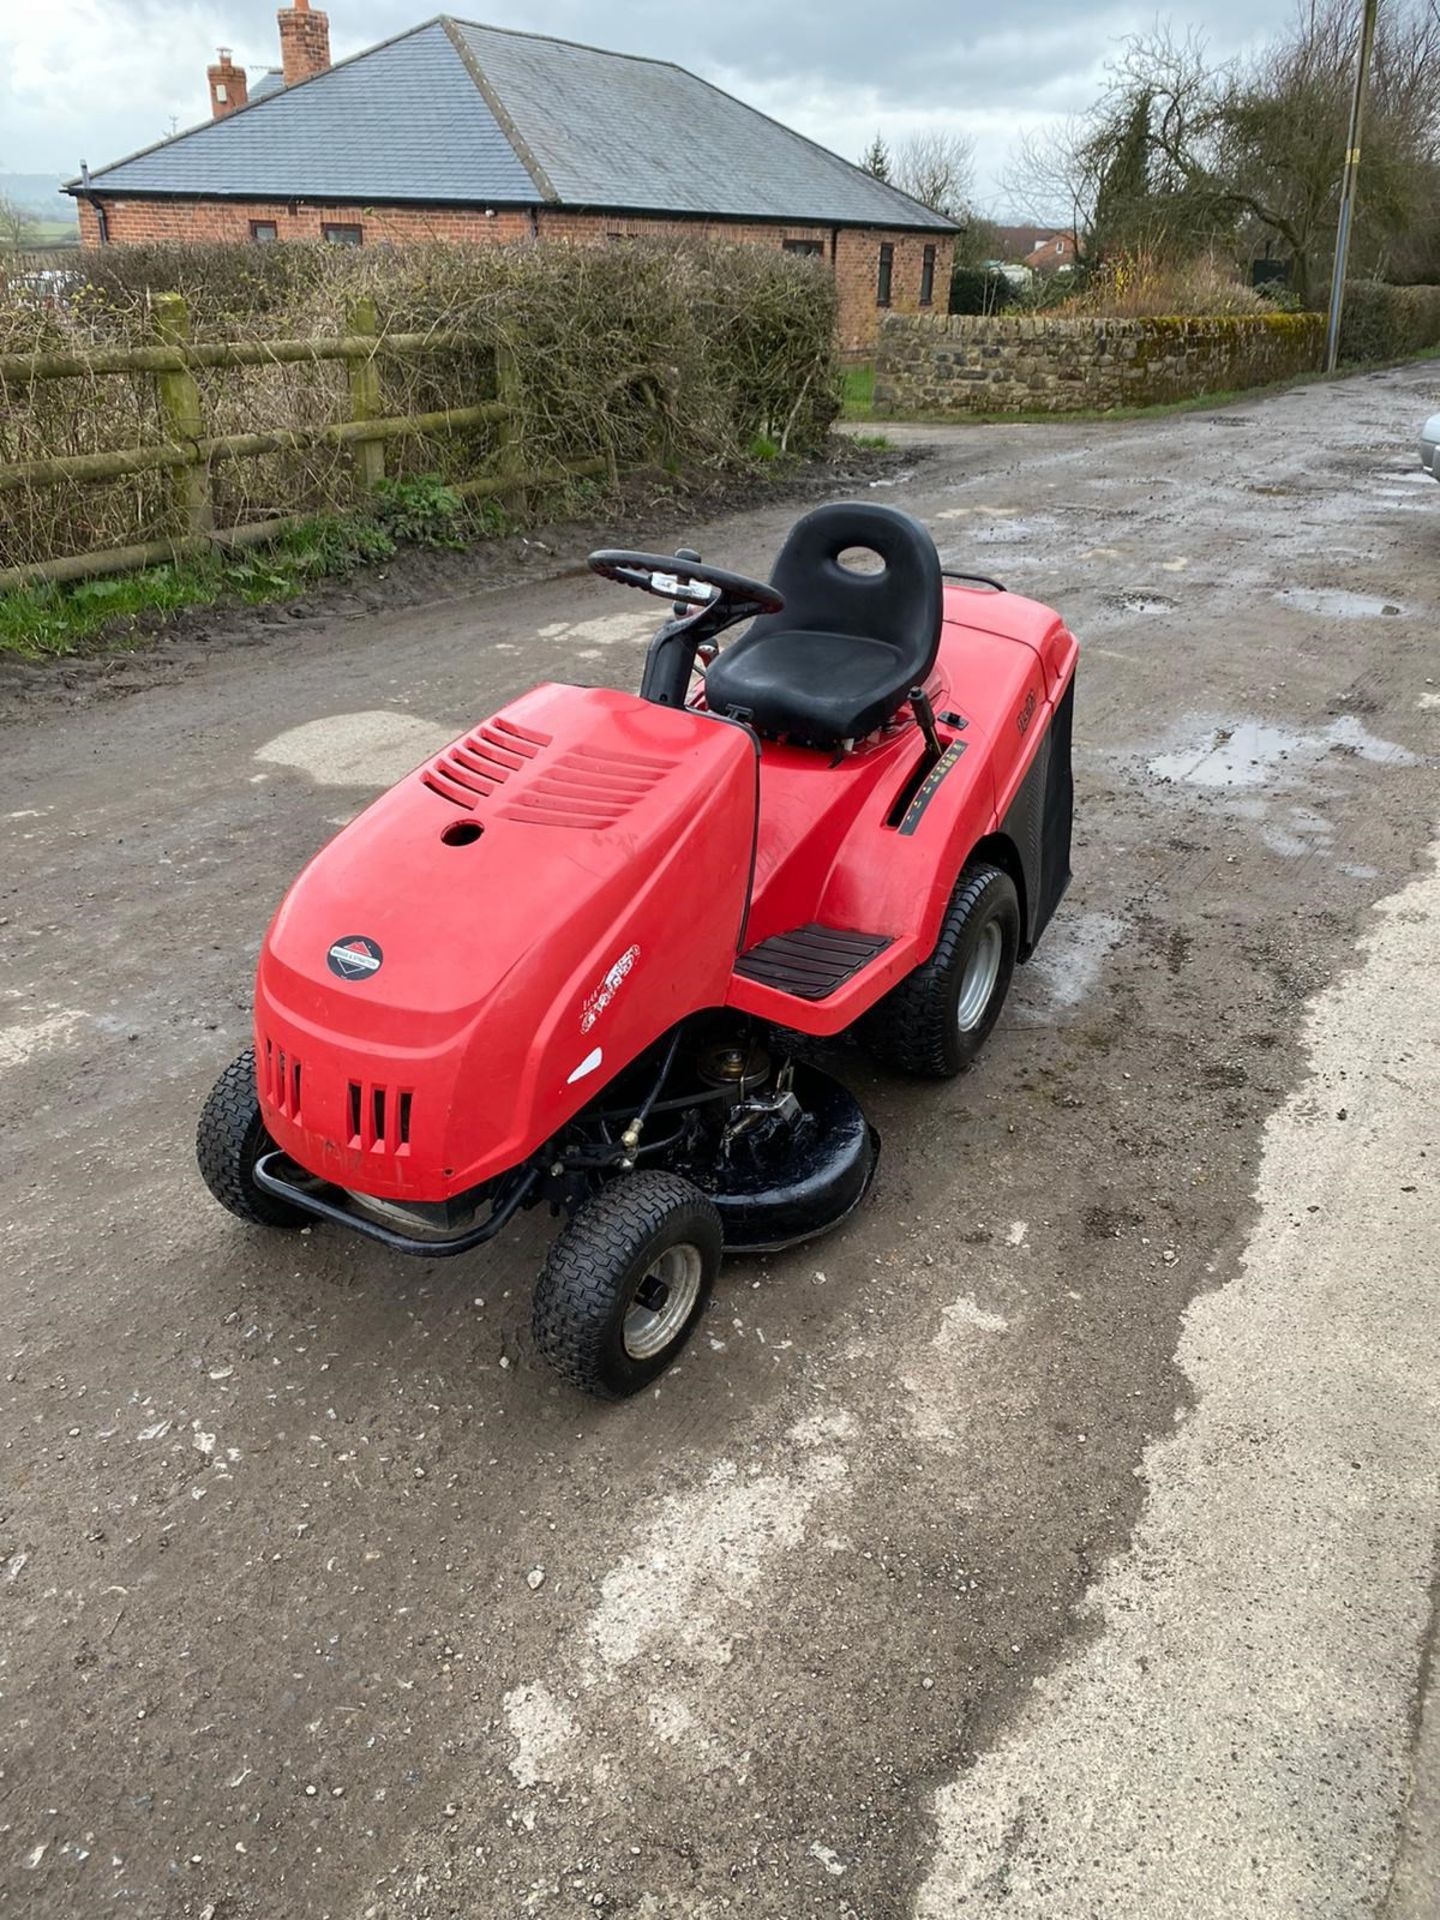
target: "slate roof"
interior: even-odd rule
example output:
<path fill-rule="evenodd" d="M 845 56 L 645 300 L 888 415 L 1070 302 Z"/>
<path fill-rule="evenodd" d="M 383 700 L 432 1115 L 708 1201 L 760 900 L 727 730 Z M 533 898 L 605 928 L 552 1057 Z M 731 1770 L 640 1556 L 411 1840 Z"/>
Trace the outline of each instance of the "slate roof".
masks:
<path fill-rule="evenodd" d="M 535 187 L 440 21 L 434 21 L 289 88 L 269 93 L 220 120 L 212 120 L 107 168 L 91 171 L 91 188 L 102 192 L 266 199 L 535 202 Z"/>
<path fill-rule="evenodd" d="M 953 223 L 678 66 L 440 16 L 292 87 L 253 95 L 248 106 L 92 173 L 91 188 L 103 194 L 319 200 L 394 204 L 540 206 L 950 231 Z"/>

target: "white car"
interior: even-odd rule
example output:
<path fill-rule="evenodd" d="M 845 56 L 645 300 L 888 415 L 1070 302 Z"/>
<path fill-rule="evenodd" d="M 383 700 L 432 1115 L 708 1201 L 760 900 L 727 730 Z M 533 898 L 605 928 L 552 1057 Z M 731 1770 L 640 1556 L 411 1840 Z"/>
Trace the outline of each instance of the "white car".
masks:
<path fill-rule="evenodd" d="M 1422 467 L 1440 481 L 1440 412 L 1429 418 L 1422 428 L 1419 440 L 1419 450 Z"/>

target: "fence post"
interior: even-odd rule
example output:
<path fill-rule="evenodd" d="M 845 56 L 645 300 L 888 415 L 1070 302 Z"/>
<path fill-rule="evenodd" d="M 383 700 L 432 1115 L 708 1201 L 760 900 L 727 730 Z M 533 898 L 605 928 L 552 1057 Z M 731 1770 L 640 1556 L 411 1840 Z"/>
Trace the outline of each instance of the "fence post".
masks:
<path fill-rule="evenodd" d="M 200 441 L 205 434 L 199 387 L 188 368 L 156 374 L 157 399 L 166 439 L 179 446 Z M 175 511 L 184 535 L 208 535 L 214 528 L 208 462 L 199 461 L 177 468 L 172 482 Z M 181 347 L 190 341 L 190 316 L 185 298 L 176 292 L 157 293 L 153 302 L 153 326 L 160 343 Z"/>
<path fill-rule="evenodd" d="M 512 479 L 526 470 L 521 421 L 521 382 L 513 350 L 507 342 L 499 341 L 495 347 L 496 391 L 498 401 L 508 409 L 497 425 L 497 463 L 500 479 Z M 528 494 L 523 486 L 510 484 L 499 496 L 508 513 L 515 519 L 524 519 L 528 512 Z"/>
<path fill-rule="evenodd" d="M 379 366 L 373 353 L 365 358 L 348 361 L 352 420 L 362 422 L 379 417 L 382 412 Z M 353 442 L 357 472 L 363 489 L 370 490 L 384 477 L 385 463 L 383 439 L 363 439 Z M 357 336 L 378 336 L 378 323 L 373 299 L 365 297 L 358 300 L 350 310 L 347 322 L 349 334 Z"/>

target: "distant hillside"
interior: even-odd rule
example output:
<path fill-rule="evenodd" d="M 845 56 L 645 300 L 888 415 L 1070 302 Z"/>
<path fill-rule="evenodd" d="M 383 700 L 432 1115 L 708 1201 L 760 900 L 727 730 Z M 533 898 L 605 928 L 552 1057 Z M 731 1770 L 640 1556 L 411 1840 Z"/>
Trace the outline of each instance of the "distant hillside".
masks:
<path fill-rule="evenodd" d="M 10 172 L 0 172 L 0 196 L 11 201 L 24 211 L 45 222 L 62 221 L 73 223 L 76 217 L 74 201 L 60 190 L 60 175 Z"/>

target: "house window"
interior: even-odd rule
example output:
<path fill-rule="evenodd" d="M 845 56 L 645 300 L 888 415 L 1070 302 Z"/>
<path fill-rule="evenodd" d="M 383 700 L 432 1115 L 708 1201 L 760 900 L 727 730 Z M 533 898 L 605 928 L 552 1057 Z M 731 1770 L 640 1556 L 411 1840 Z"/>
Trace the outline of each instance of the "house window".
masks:
<path fill-rule="evenodd" d="M 782 241 L 782 250 L 788 253 L 803 256 L 822 256 L 824 252 L 824 241 L 805 239 L 787 239 Z"/>
<path fill-rule="evenodd" d="M 881 243 L 879 250 L 877 285 L 877 308 L 887 308 L 891 306 L 894 247 L 889 243 Z"/>
<path fill-rule="evenodd" d="M 259 244 L 271 244 L 278 240 L 278 225 L 272 221 L 250 221 L 249 228 L 251 242 Z"/>
<path fill-rule="evenodd" d="M 923 249 L 922 260 L 922 270 L 919 297 L 919 306 L 926 307 L 932 305 L 933 301 L 936 258 L 936 246 L 927 244 Z"/>
<path fill-rule="evenodd" d="M 359 247 L 363 241 L 363 230 L 360 224 L 344 224 L 324 223 L 322 227 L 322 238 L 327 243 L 344 246 Z"/>

